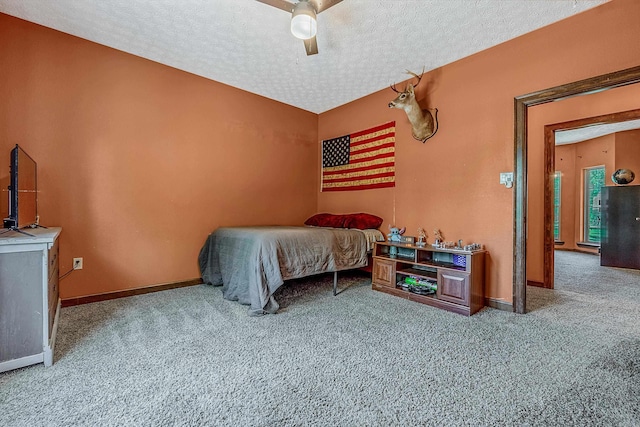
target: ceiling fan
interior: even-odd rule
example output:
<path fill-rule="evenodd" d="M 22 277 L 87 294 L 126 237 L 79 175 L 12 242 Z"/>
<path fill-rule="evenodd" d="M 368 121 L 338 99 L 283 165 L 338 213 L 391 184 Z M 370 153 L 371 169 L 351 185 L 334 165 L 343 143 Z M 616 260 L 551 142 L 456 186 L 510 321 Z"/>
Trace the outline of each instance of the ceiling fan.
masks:
<path fill-rule="evenodd" d="M 314 55 L 318 53 L 316 37 L 317 27 L 316 15 L 342 1 L 343 0 L 300 0 L 296 3 L 285 0 L 256 0 L 258 1 L 285 11 L 292 14 L 291 27 L 291 31 L 294 36 L 303 40 L 307 55 Z"/>

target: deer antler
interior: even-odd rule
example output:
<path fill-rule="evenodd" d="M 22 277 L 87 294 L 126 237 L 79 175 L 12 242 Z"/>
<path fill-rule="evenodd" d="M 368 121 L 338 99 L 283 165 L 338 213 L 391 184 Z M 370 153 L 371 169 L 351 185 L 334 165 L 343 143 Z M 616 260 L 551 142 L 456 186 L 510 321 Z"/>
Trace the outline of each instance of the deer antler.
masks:
<path fill-rule="evenodd" d="M 409 70 L 406 70 L 407 74 L 411 75 L 418 79 L 417 83 L 414 86 L 414 88 L 417 87 L 420 82 L 422 77 L 424 73 L 424 66 L 422 72 L 419 76 L 415 73 Z"/>
<path fill-rule="evenodd" d="M 411 75 L 419 80 L 417 82 L 413 87 L 417 87 L 421 80 L 424 73 L 424 66 L 422 72 L 420 75 L 418 75 L 410 70 L 406 70 L 407 74 Z M 396 87 L 396 83 L 393 83 L 390 87 L 393 91 L 397 93 L 401 93 Z M 406 92 L 408 85 L 404 90 L 403 92 Z"/>

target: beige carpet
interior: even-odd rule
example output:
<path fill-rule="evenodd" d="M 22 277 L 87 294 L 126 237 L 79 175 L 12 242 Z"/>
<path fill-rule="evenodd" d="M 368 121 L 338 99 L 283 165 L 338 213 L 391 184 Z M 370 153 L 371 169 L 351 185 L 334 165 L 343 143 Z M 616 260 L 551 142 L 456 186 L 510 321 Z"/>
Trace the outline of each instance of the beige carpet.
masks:
<path fill-rule="evenodd" d="M 257 318 L 247 317 L 247 307 L 222 299 L 220 289 L 203 285 L 62 309 L 54 367 L 38 365 L 0 375 L 0 426 L 173 426 L 446 426 L 450 425 L 509 426 L 635 426 L 640 418 L 640 296 L 637 272 L 604 272 L 590 278 L 629 278 L 625 286 L 611 285 L 621 292 L 612 295 L 575 289 L 581 281 L 568 278 L 566 288 L 554 291 L 528 288 L 531 313 L 521 316 L 488 308 L 469 318 L 372 291 L 368 277 L 355 274 L 341 276 L 342 293 L 333 297 L 331 275 L 294 281 L 283 288 L 277 297 L 283 308 L 279 314 Z"/>

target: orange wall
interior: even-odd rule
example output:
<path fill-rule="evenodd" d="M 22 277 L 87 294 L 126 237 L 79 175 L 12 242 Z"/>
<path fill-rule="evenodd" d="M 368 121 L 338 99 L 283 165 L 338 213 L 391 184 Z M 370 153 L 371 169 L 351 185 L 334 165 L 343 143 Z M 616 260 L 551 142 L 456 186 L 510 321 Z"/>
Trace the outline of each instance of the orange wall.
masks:
<path fill-rule="evenodd" d="M 43 225 L 64 227 L 61 242 L 61 273 L 71 268 L 72 257 L 84 257 L 84 270 L 76 271 L 61 283 L 61 297 L 65 298 L 198 278 L 197 255 L 209 232 L 221 225 L 262 224 L 299 224 L 316 211 L 317 167 L 317 115 L 162 65 L 27 22 L 0 13 L 0 181 L 7 182 L 10 147 L 18 143 L 39 163 L 39 211 Z"/>
<path fill-rule="evenodd" d="M 583 175 L 584 169 L 591 167 L 605 165 L 605 185 L 613 185 L 609 178 L 615 169 L 616 135 L 611 134 L 582 142 L 573 144 L 557 146 L 555 151 L 556 157 L 556 171 L 562 172 L 561 195 L 561 239 L 566 243 L 560 248 L 565 249 L 578 249 L 597 253 L 597 249 L 591 250 L 577 247 L 577 242 L 584 241 L 582 230 L 584 225 L 582 220 L 583 210 L 582 189 L 584 184 Z"/>
<path fill-rule="evenodd" d="M 635 171 L 640 169 L 640 129 L 612 134 L 578 143 L 556 146 L 555 153 L 556 171 L 562 172 L 561 195 L 561 239 L 565 243 L 558 248 L 565 249 L 575 249 L 597 253 L 597 249 L 579 248 L 576 243 L 583 240 L 582 229 L 584 225 L 582 221 L 583 209 L 582 205 L 583 169 L 599 165 L 605 165 L 605 185 L 610 186 L 616 185 L 611 181 L 611 176 L 616 169 L 625 168 Z M 630 185 L 638 185 L 636 180 Z"/>
<path fill-rule="evenodd" d="M 599 7 L 432 71 L 425 76 L 417 91 L 423 106 L 438 107 L 440 127 L 437 135 L 423 144 L 411 138 L 409 123 L 402 111 L 387 109 L 387 103 L 394 98 L 392 91 L 385 89 L 320 115 L 319 122 L 319 140 L 326 139 L 393 120 L 397 123 L 396 158 L 396 188 L 344 193 L 318 193 L 319 211 L 369 211 L 383 215 L 385 222 L 407 227 L 413 236 L 420 225 L 429 231 L 439 227 L 448 241 L 460 239 L 484 243 L 489 252 L 487 296 L 511 302 L 513 285 L 513 192 L 498 184 L 500 172 L 513 171 L 514 147 L 514 97 L 577 80 L 639 65 L 640 51 L 640 2 L 633 0 L 614 0 Z M 530 160 L 529 165 L 544 171 L 541 156 Z M 530 180 L 529 187 L 539 185 L 542 194 L 542 174 L 539 179 Z M 416 52 L 429 64 L 428 52 Z"/>
<path fill-rule="evenodd" d="M 640 130 L 629 130 L 631 131 L 620 132 L 616 134 L 616 144 L 615 169 L 631 169 L 635 174 L 635 180 L 629 185 L 640 185 Z"/>
<path fill-rule="evenodd" d="M 314 211 L 350 212 L 366 211 L 383 216 L 386 222 L 404 226 L 415 236 L 418 227 L 442 229 L 445 239 L 481 242 L 489 251 L 486 296 L 512 301 L 513 192 L 498 184 L 499 172 L 513 171 L 513 100 L 516 96 L 640 64 L 640 3 L 635 0 L 613 0 L 607 4 L 427 73 L 416 93 L 423 104 L 439 108 L 440 131 L 424 144 L 412 139 L 405 113 L 386 108 L 394 94 L 388 88 L 318 116 L 201 78 L 0 14 L 0 97 L 0 165 L 8 163 L 8 149 L 17 141 L 40 163 L 42 220 L 46 224 L 64 226 L 61 269 L 70 268 L 71 257 L 85 256 L 85 270 L 73 274 L 61 284 L 63 298 L 198 277 L 195 259 L 206 234 L 220 224 L 298 223 Z M 391 121 L 397 121 L 396 188 L 343 193 L 318 193 L 318 141 Z M 533 137 L 529 191 L 541 185 L 542 163 Z M 540 237 L 530 217 L 528 239 Z M 417 52 L 428 66 L 429 53 Z M 535 128 L 562 120 L 542 121 Z"/>
<path fill-rule="evenodd" d="M 580 214 L 576 210 L 575 200 L 580 198 L 580 189 L 578 186 L 581 178 L 576 176 L 576 148 L 578 144 L 569 144 L 556 146 L 555 153 L 555 159 L 556 165 L 555 170 L 561 174 L 561 184 L 560 189 L 561 193 L 560 230 L 560 240 L 564 241 L 564 245 L 558 247 L 564 249 L 575 249 L 578 237 L 575 234 L 575 225 L 576 217 Z"/>

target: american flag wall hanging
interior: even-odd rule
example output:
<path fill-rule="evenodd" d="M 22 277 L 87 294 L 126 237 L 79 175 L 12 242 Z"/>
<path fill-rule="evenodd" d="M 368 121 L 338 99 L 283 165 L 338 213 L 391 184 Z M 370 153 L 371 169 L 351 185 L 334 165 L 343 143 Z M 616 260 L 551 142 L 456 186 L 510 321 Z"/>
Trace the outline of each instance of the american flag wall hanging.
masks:
<path fill-rule="evenodd" d="M 390 122 L 383 125 L 352 134 L 322 141 L 322 191 L 341 191 L 391 187 L 395 187 L 395 122 Z"/>

